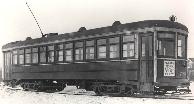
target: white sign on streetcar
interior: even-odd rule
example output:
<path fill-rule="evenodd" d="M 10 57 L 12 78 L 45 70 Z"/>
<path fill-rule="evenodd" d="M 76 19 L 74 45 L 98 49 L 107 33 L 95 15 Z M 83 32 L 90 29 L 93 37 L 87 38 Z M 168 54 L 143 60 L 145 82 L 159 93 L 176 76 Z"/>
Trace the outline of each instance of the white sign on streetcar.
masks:
<path fill-rule="evenodd" d="M 164 76 L 175 76 L 175 61 L 164 61 Z"/>

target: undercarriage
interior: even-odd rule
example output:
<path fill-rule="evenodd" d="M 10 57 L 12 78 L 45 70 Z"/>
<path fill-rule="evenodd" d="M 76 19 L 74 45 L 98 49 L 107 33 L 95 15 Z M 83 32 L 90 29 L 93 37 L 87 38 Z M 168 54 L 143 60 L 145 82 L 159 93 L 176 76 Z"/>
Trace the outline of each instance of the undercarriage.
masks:
<path fill-rule="evenodd" d="M 51 92 L 56 92 L 61 91 L 67 86 L 76 86 L 78 90 L 79 89 L 84 89 L 87 91 L 94 91 L 98 96 L 102 96 L 106 95 L 111 96 L 124 96 L 143 97 L 153 97 L 156 95 L 161 95 L 178 93 L 182 94 L 183 93 L 190 93 L 191 91 L 189 88 L 189 87 L 180 88 L 176 86 L 162 86 L 158 87 L 156 86 L 154 87 L 154 91 L 150 92 L 145 91 L 141 91 L 138 89 L 138 85 L 136 85 L 128 83 L 120 83 L 117 81 L 112 81 L 86 80 L 17 80 L 13 80 L 8 82 L 7 84 L 13 87 L 19 85 L 26 91 L 30 90 L 31 91 Z"/>

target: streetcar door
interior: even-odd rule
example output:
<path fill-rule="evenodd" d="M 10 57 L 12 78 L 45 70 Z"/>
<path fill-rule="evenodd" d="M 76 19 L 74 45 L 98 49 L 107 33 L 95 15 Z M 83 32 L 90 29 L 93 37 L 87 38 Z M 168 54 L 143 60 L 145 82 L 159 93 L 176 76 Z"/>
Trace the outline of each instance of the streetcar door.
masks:
<path fill-rule="evenodd" d="M 150 92 L 153 91 L 154 74 L 153 61 L 153 34 L 151 33 L 147 33 L 145 34 L 140 34 L 140 43 L 141 41 L 140 46 L 140 75 L 139 79 L 140 83 L 140 91 Z"/>

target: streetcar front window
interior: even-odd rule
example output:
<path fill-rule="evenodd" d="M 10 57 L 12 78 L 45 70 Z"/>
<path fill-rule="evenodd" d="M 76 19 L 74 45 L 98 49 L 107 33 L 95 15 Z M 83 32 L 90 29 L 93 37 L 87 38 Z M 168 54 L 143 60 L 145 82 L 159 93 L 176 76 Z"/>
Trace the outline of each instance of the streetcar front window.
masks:
<path fill-rule="evenodd" d="M 183 35 L 178 35 L 178 39 L 177 43 L 178 41 L 177 46 L 178 57 L 180 58 L 184 58 L 186 56 L 185 53 L 186 55 L 185 48 L 186 43 L 185 45 L 186 41 L 186 37 Z"/>
<path fill-rule="evenodd" d="M 175 34 L 171 33 L 158 33 L 158 50 L 157 48 L 158 52 L 158 56 L 161 57 L 175 57 Z"/>

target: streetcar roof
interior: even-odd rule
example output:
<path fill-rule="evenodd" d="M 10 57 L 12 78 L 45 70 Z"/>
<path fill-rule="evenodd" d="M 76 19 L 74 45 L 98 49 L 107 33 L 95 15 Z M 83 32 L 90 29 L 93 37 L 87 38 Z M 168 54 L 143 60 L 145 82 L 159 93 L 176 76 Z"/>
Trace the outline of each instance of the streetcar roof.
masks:
<path fill-rule="evenodd" d="M 66 33 L 58 35 L 48 36 L 49 37 L 44 37 L 33 39 L 29 39 L 22 41 L 18 41 L 9 43 L 3 46 L 2 49 L 11 48 L 18 46 L 23 46 L 30 45 L 36 43 L 36 44 L 44 42 L 54 41 L 59 40 L 59 41 L 63 39 L 69 39 L 77 37 L 86 36 L 84 37 L 95 35 L 97 34 L 102 35 L 104 33 L 114 32 L 118 31 L 127 30 L 134 30 L 139 28 L 152 27 L 158 27 L 173 28 L 183 30 L 187 32 L 188 32 L 188 28 L 182 24 L 178 23 L 179 22 L 174 22 L 167 20 L 146 20 L 144 21 L 133 22 L 131 23 L 121 24 L 110 26 L 98 28 L 88 30 L 84 30 L 80 32 L 79 31 L 70 33 Z"/>

